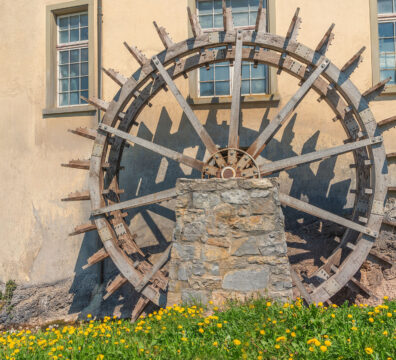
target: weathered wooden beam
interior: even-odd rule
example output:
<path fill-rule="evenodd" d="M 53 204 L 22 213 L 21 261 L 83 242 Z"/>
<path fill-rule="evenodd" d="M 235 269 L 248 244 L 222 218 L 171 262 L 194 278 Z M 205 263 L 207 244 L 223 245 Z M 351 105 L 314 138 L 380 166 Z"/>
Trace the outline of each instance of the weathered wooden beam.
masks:
<path fill-rule="evenodd" d="M 363 93 L 362 96 L 367 100 L 365 101 L 370 101 L 376 97 L 383 91 L 385 86 L 385 85 L 393 78 L 389 77 L 388 78 L 378 83 Z"/>
<path fill-rule="evenodd" d="M 87 159 L 82 160 L 78 159 L 76 160 L 72 160 L 68 162 L 70 163 L 64 163 L 60 165 L 63 167 L 75 168 L 78 169 L 89 170 L 90 165 L 90 161 L 91 160 Z M 109 168 L 109 164 L 107 163 L 106 162 L 103 166 L 104 170 L 105 169 Z"/>
<path fill-rule="evenodd" d="M 62 198 L 61 201 L 75 201 L 90 200 L 90 195 L 89 191 L 77 191 L 73 193 L 70 193 L 66 198 Z"/>
<path fill-rule="evenodd" d="M 312 304 L 312 299 L 309 293 L 306 289 L 296 272 L 295 273 L 294 269 L 290 268 L 291 275 L 292 279 L 299 291 L 301 295 L 305 300 L 307 303 L 308 304 Z"/>
<path fill-rule="evenodd" d="M 289 41 L 295 41 L 297 40 L 298 32 L 300 28 L 302 21 L 300 17 L 299 16 L 300 8 L 297 8 L 293 17 L 290 25 L 286 35 L 286 39 Z"/>
<path fill-rule="evenodd" d="M 168 261 L 170 252 L 172 245 L 169 245 L 168 247 L 160 257 L 157 262 L 157 263 L 152 266 L 152 269 L 145 274 L 137 286 L 135 286 L 135 290 L 140 293 L 143 289 L 151 279 L 165 264 Z"/>
<path fill-rule="evenodd" d="M 383 138 L 380 136 L 374 138 L 357 141 L 349 143 L 339 146 L 328 149 L 319 150 L 315 152 L 310 153 L 281 160 L 272 162 L 259 165 L 260 172 L 263 176 L 275 172 L 288 169 L 299 165 L 317 161 L 334 156 L 336 156 L 368 146 L 376 144 L 382 142 Z"/>
<path fill-rule="evenodd" d="M 368 296 L 371 297 L 375 297 L 375 296 L 370 289 L 369 289 L 354 277 L 353 276 L 347 285 L 349 287 L 353 287 L 357 288 L 358 292 L 362 292 Z"/>
<path fill-rule="evenodd" d="M 142 313 L 150 301 L 150 300 L 143 295 L 141 295 L 141 296 L 134 307 L 131 316 L 131 322 L 135 322 L 139 317 Z"/>
<path fill-rule="evenodd" d="M 87 259 L 87 264 L 82 267 L 84 270 L 88 268 L 93 265 L 98 263 L 109 257 L 109 255 L 105 249 L 106 248 L 101 248 L 101 249 Z"/>
<path fill-rule="evenodd" d="M 133 144 L 136 144 L 161 155 L 169 158 L 176 161 L 184 164 L 198 170 L 199 171 L 203 171 L 204 168 L 210 168 L 210 166 L 201 161 L 175 151 L 165 147 L 127 133 L 111 127 L 102 123 L 98 125 L 100 129 L 107 132 L 124 139 Z"/>
<path fill-rule="evenodd" d="M 386 154 L 387 159 L 392 159 L 396 158 L 396 152 L 394 152 Z"/>
<path fill-rule="evenodd" d="M 334 38 L 334 33 L 332 32 L 335 26 L 335 24 L 333 23 L 326 32 L 321 40 L 317 46 L 315 50 L 317 52 L 322 54 L 323 56 L 327 51 L 328 47 L 330 46 L 332 41 Z"/>
<path fill-rule="evenodd" d="M 260 0 L 259 5 L 255 27 L 255 31 L 258 32 L 267 32 L 267 13 L 266 9 L 263 5 L 263 0 Z"/>
<path fill-rule="evenodd" d="M 386 267 L 392 267 L 394 264 L 389 258 L 383 255 L 377 251 L 373 249 L 372 249 L 369 254 L 368 256 L 368 260 L 379 263 L 385 266 Z"/>
<path fill-rule="evenodd" d="M 341 71 L 344 73 L 351 74 L 353 70 L 351 69 L 355 69 L 358 64 L 363 61 L 362 55 L 366 48 L 364 45 L 357 53 L 353 55 L 351 59 L 347 61 L 347 63 L 342 67 Z"/>
<path fill-rule="evenodd" d="M 124 45 L 131 54 L 139 64 L 141 66 L 142 66 L 149 62 L 149 61 L 145 55 L 136 47 L 134 46 L 130 46 L 125 42 L 124 41 Z"/>
<path fill-rule="evenodd" d="M 393 124 L 393 122 L 396 126 L 396 116 L 392 116 L 392 117 L 385 119 L 377 123 L 379 124 L 376 124 L 380 127 L 385 126 L 391 124 Z"/>
<path fill-rule="evenodd" d="M 73 236 L 85 233 L 91 231 L 96 230 L 97 228 L 95 223 L 94 222 L 90 222 L 85 224 L 80 225 L 75 228 L 74 232 L 70 233 L 69 236 Z"/>
<path fill-rule="evenodd" d="M 233 149 L 238 148 L 239 142 L 240 112 L 241 96 L 241 84 L 242 62 L 242 54 L 243 42 L 242 38 L 243 34 L 241 30 L 238 30 L 236 38 L 235 53 L 233 84 L 231 112 L 228 143 L 228 147 Z M 228 156 L 228 164 L 233 165 L 237 160 L 236 151 L 229 151 Z"/>
<path fill-rule="evenodd" d="M 87 138 L 91 140 L 95 140 L 97 135 L 97 131 L 94 129 L 86 128 L 78 127 L 80 128 L 73 129 L 69 129 L 68 131 L 76 135 L 78 135 Z"/>
<path fill-rule="evenodd" d="M 95 98 L 97 97 L 92 96 L 88 98 L 81 96 L 82 99 L 88 103 L 89 103 L 99 109 L 106 112 L 108 109 L 110 104 L 107 102 L 101 99 Z M 124 118 L 125 114 L 121 112 L 118 114 L 118 118 L 122 120 Z"/>
<path fill-rule="evenodd" d="M 174 198 L 177 194 L 176 193 L 176 188 L 171 189 L 152 194 L 133 199 L 118 203 L 110 205 L 106 207 L 92 211 L 92 215 L 97 215 L 123 209 L 124 210 L 148 205 L 160 202 Z"/>
<path fill-rule="evenodd" d="M 103 72 L 107 75 L 115 82 L 120 86 L 122 86 L 126 83 L 128 79 L 122 75 L 122 74 L 115 70 L 111 68 L 108 69 L 102 68 Z"/>
<path fill-rule="evenodd" d="M 196 132 L 206 147 L 209 153 L 212 155 L 218 152 L 218 149 L 213 140 L 209 134 L 203 126 L 187 102 L 178 89 L 176 85 L 162 64 L 157 56 L 153 57 L 153 62 L 165 82 L 171 91 L 174 96 Z M 221 155 L 219 155 L 216 160 L 219 165 L 224 166 L 225 162 Z"/>
<path fill-rule="evenodd" d="M 290 116 L 300 103 L 311 88 L 314 83 L 328 66 L 329 62 L 326 58 L 318 66 L 288 102 L 280 111 L 277 115 L 259 135 L 252 145 L 248 148 L 247 153 L 251 155 L 253 158 L 257 158 L 263 150 L 267 144 L 277 132 L 281 126 Z M 238 168 L 243 169 L 246 164 L 244 156 L 238 163 Z"/>
<path fill-rule="evenodd" d="M 349 220 L 343 217 L 339 216 L 317 207 L 303 201 L 290 196 L 283 193 L 279 193 L 279 198 L 282 205 L 288 206 L 295 209 L 322 219 L 330 221 L 346 227 L 353 230 L 366 234 L 373 237 L 378 237 L 378 232 L 374 231 L 369 228 Z"/>
<path fill-rule="evenodd" d="M 170 37 L 169 34 L 164 27 L 159 27 L 155 21 L 153 21 L 154 26 L 159 36 L 161 41 L 166 49 L 167 49 L 175 44 L 174 43 Z"/>
<path fill-rule="evenodd" d="M 120 288 L 128 282 L 128 280 L 121 274 L 120 274 L 116 276 L 116 277 L 106 288 L 106 293 L 103 298 L 105 300 L 108 298 Z"/>
<path fill-rule="evenodd" d="M 224 30 L 225 32 L 229 32 L 234 30 L 234 26 L 232 16 L 232 12 L 231 8 L 228 8 L 226 4 L 226 0 L 222 0 L 223 21 Z"/>
<path fill-rule="evenodd" d="M 196 14 L 192 12 L 190 7 L 187 7 L 188 15 L 191 26 L 192 32 L 193 32 L 193 36 L 196 37 L 201 36 L 203 33 L 202 29 L 197 16 Z"/>

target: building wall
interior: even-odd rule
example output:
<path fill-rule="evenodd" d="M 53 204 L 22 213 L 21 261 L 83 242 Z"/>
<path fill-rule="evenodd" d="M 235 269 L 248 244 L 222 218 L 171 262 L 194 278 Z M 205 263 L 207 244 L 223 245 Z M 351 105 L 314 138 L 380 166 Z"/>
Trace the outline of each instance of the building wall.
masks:
<path fill-rule="evenodd" d="M 86 274 L 80 268 L 99 245 L 95 233 L 68 238 L 75 225 L 87 222 L 89 218 L 89 203 L 66 203 L 59 200 L 70 192 L 87 188 L 87 171 L 60 167 L 60 163 L 90 156 L 92 143 L 66 131 L 81 126 L 94 127 L 97 121 L 96 114 L 78 114 L 71 116 L 43 116 L 42 112 L 45 106 L 46 50 L 46 6 L 60 2 L 53 0 L 16 0 L 0 2 L 0 79 L 1 134 L 0 147 L 3 160 L 0 164 L 2 190 L 0 205 L 1 226 L 0 231 L 0 282 L 14 279 L 23 284 L 40 284 Z M 166 28 L 176 43 L 192 35 L 185 10 L 192 0 L 103 0 L 103 66 L 115 68 L 128 77 L 139 67 L 123 45 L 123 41 L 136 46 L 149 57 L 164 50 L 152 24 L 153 19 Z M 364 44 L 367 48 L 364 61 L 351 78 L 362 92 L 372 85 L 369 0 L 332 1 L 276 0 L 276 34 L 285 34 L 296 7 L 300 7 L 303 21 L 298 40 L 314 49 L 332 22 L 336 23 L 335 39 L 327 55 L 339 68 Z M 316 101 L 317 97 L 312 91 L 296 111 L 296 115 L 277 135 L 265 155 L 271 160 L 342 144 L 345 138 L 340 124 L 332 122 L 333 115 L 325 103 Z M 325 208 L 341 211 L 350 207 L 353 199 L 348 193 L 355 183 L 349 181 L 354 172 L 348 167 L 353 157 L 349 154 L 334 160 L 328 160 L 281 174 L 282 189 Z M 153 101 L 153 107 L 144 110 L 138 120 L 142 124 L 133 131 L 141 136 L 191 155 L 203 156 L 204 149 L 187 122 L 171 93 L 162 91 Z M 137 148 L 127 152 L 123 161 L 129 168 L 121 175 L 121 186 L 126 189 L 125 198 L 161 190 L 173 185 L 177 177 L 192 175 L 188 168 L 179 166 Z M 284 73 L 278 79 L 279 104 L 257 103 L 244 105 L 241 144 L 246 145 L 254 139 L 261 124 L 272 118 L 298 88 L 297 81 Z M 153 246 L 164 240 L 169 241 L 173 225 L 172 215 L 165 208 L 153 206 L 143 211 L 130 211 L 131 229 L 138 234 L 138 243 Z M 227 138 L 228 105 L 202 105 L 193 107 L 198 116 L 220 144 Z M 378 121 L 394 115 L 396 108 L 396 97 L 386 96 L 374 101 L 371 107 Z M 109 102 L 119 88 L 104 75 L 103 84 L 103 98 Z M 389 129 L 384 134 L 387 152 L 396 152 L 395 129 Z M 190 92 L 188 80 L 177 80 L 178 87 L 186 97 Z M 392 178 L 396 179 L 396 167 L 391 165 Z M 165 206 L 172 208 L 171 202 Z"/>

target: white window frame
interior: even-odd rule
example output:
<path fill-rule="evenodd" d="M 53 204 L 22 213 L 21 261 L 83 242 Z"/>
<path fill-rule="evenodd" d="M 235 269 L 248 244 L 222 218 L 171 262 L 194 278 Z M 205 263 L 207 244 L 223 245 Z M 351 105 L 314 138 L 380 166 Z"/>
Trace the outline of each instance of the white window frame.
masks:
<path fill-rule="evenodd" d="M 390 23 L 390 22 L 394 24 L 394 30 L 395 32 L 396 24 L 396 13 L 391 13 L 379 14 L 378 12 L 378 24 L 385 23 Z M 380 37 L 378 33 L 378 58 L 379 64 L 380 80 L 381 78 L 381 61 L 380 57 L 381 53 L 379 46 L 379 43 Z M 396 60 L 396 33 L 394 33 L 395 58 L 395 62 Z M 396 74 L 396 67 L 395 65 L 394 71 Z M 394 82 L 393 84 L 392 82 L 391 86 L 395 86 Z M 396 77 L 395 75 L 394 80 L 396 83 Z"/>
<path fill-rule="evenodd" d="M 200 68 L 197 72 L 197 96 L 202 99 L 219 98 L 230 97 L 232 93 L 233 85 L 233 78 L 234 70 L 233 64 L 230 63 L 229 66 L 230 75 L 229 73 L 230 85 L 230 93 L 227 95 L 211 95 L 201 96 L 200 91 Z M 241 96 L 258 96 L 267 95 L 271 92 L 269 88 L 270 84 L 269 76 L 270 72 L 267 65 L 266 69 L 265 80 L 265 87 L 268 92 L 260 93 L 254 93 L 244 94 Z M 235 26 L 236 29 L 253 30 L 255 29 L 255 25 L 251 25 L 247 26 Z M 217 28 L 208 28 L 202 29 L 203 32 L 222 31 L 223 27 Z M 199 20 L 199 11 L 198 2 L 206 0 L 196 0 L 196 15 Z M 268 7 L 268 0 L 267 1 L 267 9 Z M 268 27 L 268 21 L 267 24 Z"/>
<path fill-rule="evenodd" d="M 88 15 L 88 11 L 80 11 L 82 12 L 71 13 L 64 15 L 60 15 L 56 17 L 56 80 L 56 99 L 57 107 L 61 108 L 72 107 L 78 107 L 85 106 L 88 104 L 85 102 L 77 104 L 72 104 L 60 105 L 59 97 L 60 93 L 59 82 L 60 84 L 60 59 L 60 52 L 63 50 L 67 50 L 82 49 L 86 48 L 89 53 L 89 35 L 87 40 L 78 41 L 70 42 L 64 44 L 60 44 L 60 29 L 59 27 L 60 19 L 73 16 L 80 15 Z M 88 56 L 88 75 L 88 85 L 90 80 L 89 66 L 90 68 L 89 60 Z M 68 93 L 70 94 L 70 81 Z M 88 86 L 87 92 L 89 95 L 89 85 Z M 89 23 L 87 27 L 89 33 Z M 81 78 L 81 73 L 78 77 L 79 79 Z M 80 94 L 81 89 L 77 90 Z M 79 63 L 81 65 L 81 58 Z M 80 79 L 78 83 L 80 84 Z M 80 26 L 77 28 L 80 29 Z M 67 78 L 70 79 L 70 76 Z"/>

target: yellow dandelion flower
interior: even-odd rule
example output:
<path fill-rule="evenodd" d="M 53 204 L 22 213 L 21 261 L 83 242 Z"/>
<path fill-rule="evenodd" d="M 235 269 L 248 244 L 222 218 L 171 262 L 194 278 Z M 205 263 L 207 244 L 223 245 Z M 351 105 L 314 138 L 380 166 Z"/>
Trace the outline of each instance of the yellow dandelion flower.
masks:
<path fill-rule="evenodd" d="M 310 346 L 309 349 L 310 352 L 312 352 L 316 349 L 314 347 Z"/>
<path fill-rule="evenodd" d="M 184 337 L 182 337 L 181 340 L 183 341 L 187 341 L 188 339 Z"/>
<path fill-rule="evenodd" d="M 356 331 L 357 329 L 358 328 L 354 326 L 352 327 L 351 328 L 352 331 Z"/>
<path fill-rule="evenodd" d="M 296 333 L 295 332 L 291 332 L 291 336 L 294 337 L 296 337 Z"/>
<path fill-rule="evenodd" d="M 222 328 L 223 324 L 222 326 L 222 323 L 217 323 L 217 327 L 220 328 Z"/>
<path fill-rule="evenodd" d="M 233 341 L 234 345 L 239 346 L 241 343 L 241 341 L 237 339 L 234 339 Z"/>
<path fill-rule="evenodd" d="M 271 302 L 267 302 L 266 305 L 268 307 L 270 307 L 272 305 Z"/>
<path fill-rule="evenodd" d="M 265 334 L 265 330 L 260 330 L 260 334 L 263 335 Z"/>
<path fill-rule="evenodd" d="M 276 337 L 276 342 L 285 341 L 286 339 L 286 337 L 285 336 L 281 336 L 277 338 Z"/>
<path fill-rule="evenodd" d="M 374 352 L 372 348 L 368 347 L 366 347 L 365 350 L 366 353 L 370 355 L 371 354 Z"/>
<path fill-rule="evenodd" d="M 184 327 L 182 325 L 178 325 L 178 329 L 182 329 Z"/>
<path fill-rule="evenodd" d="M 104 359 L 104 355 L 103 354 L 99 354 L 96 359 L 97 360 L 103 360 Z"/>
<path fill-rule="evenodd" d="M 374 321 L 374 319 L 373 318 L 369 318 L 368 322 L 369 321 L 371 323 L 375 322 Z"/>
<path fill-rule="evenodd" d="M 328 345 L 328 347 L 332 345 L 331 341 L 327 340 L 324 342 L 327 347 Z"/>
<path fill-rule="evenodd" d="M 218 342 L 216 340 L 215 343 L 214 341 L 212 345 L 216 347 L 218 346 Z"/>
<path fill-rule="evenodd" d="M 202 328 L 198 328 L 200 329 L 198 330 L 201 334 L 205 332 L 204 331 Z"/>
<path fill-rule="evenodd" d="M 262 360 L 263 358 L 260 354 L 257 358 L 257 360 Z"/>
<path fill-rule="evenodd" d="M 276 344 L 275 347 L 276 349 L 280 349 L 280 345 L 278 344 Z"/>
<path fill-rule="evenodd" d="M 322 352 L 326 352 L 327 350 L 327 346 L 322 345 L 321 347 L 320 345 L 320 349 Z"/>
<path fill-rule="evenodd" d="M 387 313 L 387 317 L 392 317 L 392 313 Z"/>
<path fill-rule="evenodd" d="M 212 299 L 211 301 L 210 299 L 209 304 L 211 304 L 212 306 L 213 303 Z"/>
<path fill-rule="evenodd" d="M 334 318 L 336 317 L 335 314 L 331 314 L 331 317 Z"/>
<path fill-rule="evenodd" d="M 347 317 L 349 318 L 351 318 L 354 317 L 350 314 L 349 313 Z"/>
<path fill-rule="evenodd" d="M 287 328 L 285 332 L 287 333 L 290 333 L 290 330 L 288 329 Z"/>
<path fill-rule="evenodd" d="M 388 296 L 384 296 L 383 298 L 384 300 L 388 300 L 390 298 Z"/>

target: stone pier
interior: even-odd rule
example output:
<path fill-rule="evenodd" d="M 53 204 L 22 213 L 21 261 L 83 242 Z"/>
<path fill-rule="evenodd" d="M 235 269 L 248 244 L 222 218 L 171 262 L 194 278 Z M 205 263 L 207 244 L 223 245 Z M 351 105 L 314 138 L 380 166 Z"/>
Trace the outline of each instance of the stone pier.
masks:
<path fill-rule="evenodd" d="M 292 284 L 284 228 L 284 220 L 278 197 L 278 183 L 276 179 L 212 179 L 208 180 L 186 179 L 178 179 L 177 186 L 176 222 L 170 264 L 170 278 L 168 296 L 168 304 L 187 302 L 199 302 L 206 303 L 210 300 L 220 306 L 228 299 L 244 300 L 253 296 L 264 296 L 283 301 L 292 298 Z"/>

